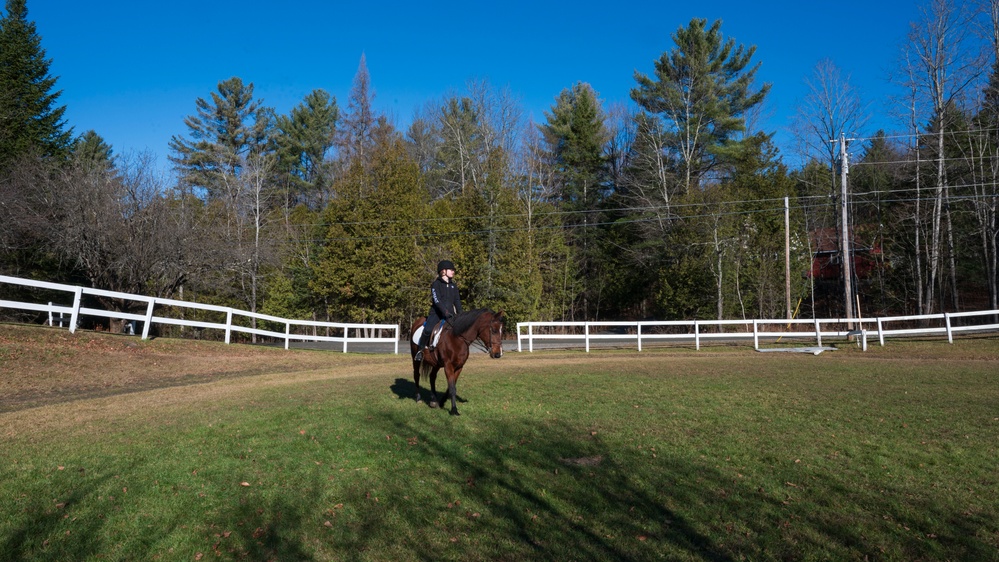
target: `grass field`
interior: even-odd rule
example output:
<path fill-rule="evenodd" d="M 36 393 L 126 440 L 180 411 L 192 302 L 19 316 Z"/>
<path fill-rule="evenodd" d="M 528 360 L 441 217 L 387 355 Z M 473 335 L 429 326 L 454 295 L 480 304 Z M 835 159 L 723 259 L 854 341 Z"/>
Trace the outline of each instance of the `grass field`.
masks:
<path fill-rule="evenodd" d="M 863 352 L 851 345 L 821 355 L 758 353 L 747 347 L 507 354 L 502 360 L 473 355 L 458 385 L 460 418 L 415 403 L 409 357 L 313 352 L 95 334 L 0 324 L 0 506 L 0 560 L 748 560 L 999 560 L 999 338 L 897 342 Z"/>

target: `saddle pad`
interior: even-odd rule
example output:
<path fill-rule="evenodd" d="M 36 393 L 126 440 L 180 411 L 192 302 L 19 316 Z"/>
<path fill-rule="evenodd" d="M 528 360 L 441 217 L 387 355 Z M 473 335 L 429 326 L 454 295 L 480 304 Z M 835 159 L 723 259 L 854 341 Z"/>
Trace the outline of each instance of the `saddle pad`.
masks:
<path fill-rule="evenodd" d="M 413 332 L 412 343 L 417 344 L 420 340 L 424 328 L 423 324 L 415 330 L 414 334 Z M 438 330 L 433 336 L 432 340 L 429 344 L 430 347 L 436 347 L 439 341 L 442 330 Z"/>

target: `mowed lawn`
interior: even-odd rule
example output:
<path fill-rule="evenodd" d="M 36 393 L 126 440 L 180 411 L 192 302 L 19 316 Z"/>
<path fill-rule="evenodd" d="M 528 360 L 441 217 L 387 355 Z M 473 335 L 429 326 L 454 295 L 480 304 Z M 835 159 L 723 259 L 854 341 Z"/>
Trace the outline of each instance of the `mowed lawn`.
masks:
<path fill-rule="evenodd" d="M 508 353 L 500 360 L 474 354 L 458 384 L 460 418 L 415 403 L 409 357 L 283 350 L 253 346 L 138 338 L 0 325 L 0 506 L 0 560 L 999 560 L 999 337 L 889 343 L 863 352 L 851 343 L 821 355 L 758 353 L 747 347 Z"/>

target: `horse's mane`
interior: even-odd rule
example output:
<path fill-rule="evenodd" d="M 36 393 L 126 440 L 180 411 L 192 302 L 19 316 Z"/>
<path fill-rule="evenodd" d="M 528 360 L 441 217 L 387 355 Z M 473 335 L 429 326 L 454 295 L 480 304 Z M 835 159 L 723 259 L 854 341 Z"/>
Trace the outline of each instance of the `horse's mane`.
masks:
<path fill-rule="evenodd" d="M 486 312 L 492 312 L 487 308 L 481 308 L 475 310 L 463 312 L 455 316 L 450 320 L 450 324 L 454 333 L 457 334 L 463 334 L 473 325 L 480 315 Z"/>

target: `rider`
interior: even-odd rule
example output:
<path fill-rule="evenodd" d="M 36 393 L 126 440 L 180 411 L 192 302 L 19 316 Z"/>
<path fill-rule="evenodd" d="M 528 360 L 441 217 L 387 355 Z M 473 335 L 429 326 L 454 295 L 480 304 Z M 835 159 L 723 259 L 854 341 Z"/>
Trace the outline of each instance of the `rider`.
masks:
<path fill-rule="evenodd" d="M 413 360 L 422 361 L 424 350 L 428 344 L 431 333 L 441 320 L 450 320 L 453 316 L 462 312 L 462 307 L 458 289 L 453 280 L 455 273 L 455 266 L 450 260 L 441 260 L 437 266 L 438 276 L 431 285 L 431 305 L 418 346 L 418 351 Z"/>

